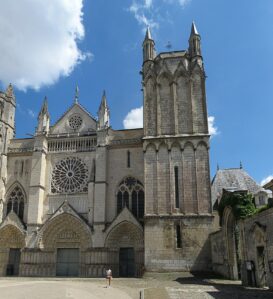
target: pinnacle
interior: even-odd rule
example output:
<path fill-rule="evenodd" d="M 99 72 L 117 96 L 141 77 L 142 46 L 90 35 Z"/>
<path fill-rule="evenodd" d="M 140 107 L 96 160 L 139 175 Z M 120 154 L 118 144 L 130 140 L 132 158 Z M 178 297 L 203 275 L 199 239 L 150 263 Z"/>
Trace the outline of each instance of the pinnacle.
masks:
<path fill-rule="evenodd" d="M 13 87 L 11 83 L 10 83 L 7 88 L 6 91 L 6 95 L 9 97 L 14 97 Z"/>
<path fill-rule="evenodd" d="M 145 36 L 145 40 L 149 39 L 152 40 L 150 29 L 148 26 L 146 32 Z"/>
<path fill-rule="evenodd" d="M 107 107 L 106 95 L 106 91 L 104 89 L 103 92 L 101 103 L 101 106 Z"/>
<path fill-rule="evenodd" d="M 191 31 L 191 35 L 199 35 L 199 34 L 196 27 L 194 20 L 192 23 Z"/>
<path fill-rule="evenodd" d="M 79 88 L 77 84 L 76 86 L 74 100 L 75 103 L 78 103 L 79 95 Z"/>
<path fill-rule="evenodd" d="M 49 115 L 48 108 L 48 101 L 46 96 L 45 96 L 42 106 L 42 107 L 39 114 L 39 115 L 43 114 L 42 115 L 46 114 Z"/>

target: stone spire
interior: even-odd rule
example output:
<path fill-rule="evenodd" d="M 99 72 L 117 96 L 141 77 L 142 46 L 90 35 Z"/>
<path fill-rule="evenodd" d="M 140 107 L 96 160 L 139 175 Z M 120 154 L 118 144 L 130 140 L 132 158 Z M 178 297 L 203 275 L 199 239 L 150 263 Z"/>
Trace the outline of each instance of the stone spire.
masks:
<path fill-rule="evenodd" d="M 105 90 L 104 89 L 102 97 L 101 102 L 98 113 L 98 128 L 99 130 L 104 129 L 110 126 L 110 111 L 107 103 L 106 94 Z"/>
<path fill-rule="evenodd" d="M 106 92 L 107 91 L 103 90 L 102 100 L 101 101 L 100 108 L 103 107 L 104 107 L 108 108 L 107 103 L 106 96 Z"/>
<path fill-rule="evenodd" d="M 194 22 L 192 22 L 190 38 L 189 39 L 189 54 L 190 54 L 192 58 L 198 56 L 202 56 L 201 53 L 201 38 L 197 30 L 196 26 Z"/>
<path fill-rule="evenodd" d="M 39 117 L 42 115 L 47 115 L 49 118 L 48 105 L 48 101 L 46 96 L 45 96 L 41 109 L 39 113 L 39 114 L 38 118 Z"/>
<path fill-rule="evenodd" d="M 145 38 L 143 42 L 143 63 L 145 63 L 147 61 L 152 61 L 155 57 L 156 54 L 155 49 L 155 44 L 153 39 L 152 38 L 151 33 L 149 27 L 148 27 L 146 31 Z"/>
<path fill-rule="evenodd" d="M 150 29 L 149 26 L 146 31 L 145 38 L 145 40 L 152 40 Z"/>
<path fill-rule="evenodd" d="M 10 83 L 7 88 L 6 91 L 7 98 L 8 97 L 10 97 L 15 99 L 13 88 L 12 84 Z"/>
<path fill-rule="evenodd" d="M 199 35 L 199 34 L 196 27 L 194 20 L 192 23 L 191 32 L 191 36 L 195 35 Z"/>
<path fill-rule="evenodd" d="M 45 97 L 40 111 L 38 117 L 38 123 L 37 134 L 43 134 L 48 132 L 49 131 L 50 119 L 48 108 L 48 104 L 47 97 Z"/>
<path fill-rule="evenodd" d="M 78 103 L 79 97 L 79 88 L 77 84 L 76 86 L 74 99 L 74 103 Z"/>

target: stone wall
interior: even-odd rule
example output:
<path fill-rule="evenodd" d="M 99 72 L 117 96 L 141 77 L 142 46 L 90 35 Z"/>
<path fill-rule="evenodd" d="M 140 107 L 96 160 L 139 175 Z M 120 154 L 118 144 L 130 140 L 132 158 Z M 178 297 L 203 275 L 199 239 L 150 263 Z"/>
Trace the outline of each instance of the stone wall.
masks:
<path fill-rule="evenodd" d="M 107 192 L 106 207 L 107 205 L 106 214 L 106 220 L 109 224 L 117 215 L 117 200 L 116 196 L 119 185 L 124 178 L 128 176 L 131 176 L 137 179 L 144 185 L 143 170 L 143 152 L 141 144 L 140 144 L 136 146 L 126 147 L 113 147 L 109 149 L 108 157 L 107 170 Z M 130 167 L 128 167 L 127 162 L 127 154 L 128 150 L 130 153 Z"/>
<path fill-rule="evenodd" d="M 145 269 L 148 271 L 211 271 L 211 258 L 209 238 L 208 237 L 211 232 L 213 217 L 211 216 L 188 216 L 158 217 L 149 217 L 145 219 Z M 181 229 L 181 248 L 177 248 L 176 226 L 179 225 Z"/>
<path fill-rule="evenodd" d="M 214 272 L 219 274 L 225 277 L 229 278 L 229 273 L 230 275 L 227 256 L 227 252 L 225 244 L 226 244 L 223 231 L 221 230 L 216 232 L 215 232 L 210 235 L 211 250 L 212 264 L 212 268 Z"/>
<path fill-rule="evenodd" d="M 144 146 L 145 192 L 146 215 L 175 213 L 196 214 L 207 214 L 211 213 L 210 191 L 209 157 L 206 137 L 203 139 L 196 138 L 191 142 L 185 138 L 177 139 L 167 138 L 164 140 L 150 140 L 145 141 Z M 175 194 L 175 180 L 174 167 L 178 167 L 178 195 Z M 175 196 L 179 196 L 179 207 L 175 206 Z"/>
<path fill-rule="evenodd" d="M 262 286 L 266 285 L 273 289 L 273 225 L 272 227 L 273 219 L 273 207 L 243 221 L 241 227 L 242 251 L 243 255 L 242 268 L 242 281 L 244 285 L 253 285 Z"/>

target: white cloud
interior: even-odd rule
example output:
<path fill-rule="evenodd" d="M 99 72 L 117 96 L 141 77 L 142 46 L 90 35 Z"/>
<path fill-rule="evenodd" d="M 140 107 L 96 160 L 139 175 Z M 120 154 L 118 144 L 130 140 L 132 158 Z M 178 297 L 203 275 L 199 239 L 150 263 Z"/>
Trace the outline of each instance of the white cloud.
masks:
<path fill-rule="evenodd" d="M 84 39 L 84 28 L 82 22 L 82 16 L 83 0 L 56 0 L 52 1 L 36 0 L 23 0 L 19 1 L 1 1 L 0 20 L 0 36 L 1 40 L 0 51 L 0 80 L 5 86 L 10 82 L 23 91 L 29 88 L 38 89 L 44 85 L 49 85 L 54 83 L 62 76 L 68 76 L 73 70 L 76 65 L 85 59 L 90 57 L 91 53 L 82 53 L 77 45 L 77 41 Z"/>
<path fill-rule="evenodd" d="M 158 28 L 159 26 L 158 22 L 157 22 L 153 19 L 152 12 L 153 0 L 144 0 L 144 3 L 142 0 L 142 5 L 139 1 L 137 2 L 134 0 L 129 8 L 129 10 L 134 16 L 138 23 L 143 27 L 143 31 L 145 31 L 147 27 L 154 28 Z"/>
<path fill-rule="evenodd" d="M 144 0 L 144 4 L 146 8 L 150 8 L 152 6 L 153 2 L 153 0 Z"/>
<path fill-rule="evenodd" d="M 273 179 L 273 175 L 270 175 L 266 177 L 261 181 L 260 185 L 263 186 L 267 183 L 271 181 Z"/>
<path fill-rule="evenodd" d="M 123 121 L 123 125 L 125 129 L 142 128 L 143 126 L 143 106 L 139 107 L 141 108 L 137 108 L 133 109 L 128 113 Z"/>
<path fill-rule="evenodd" d="M 135 108 L 133 109 L 128 113 L 123 121 L 123 125 L 125 129 L 142 128 L 143 126 L 143 106 L 139 107 L 141 108 Z M 218 128 L 215 125 L 215 117 L 213 116 L 209 116 L 208 119 L 209 133 L 211 136 L 212 137 L 219 134 Z"/>
<path fill-rule="evenodd" d="M 27 112 L 30 117 L 35 118 L 35 112 L 32 110 L 31 109 L 27 109 Z"/>
<path fill-rule="evenodd" d="M 144 32 L 148 26 L 152 29 L 155 28 L 159 28 L 160 22 L 166 22 L 166 20 L 170 21 L 168 15 L 168 11 L 166 7 L 161 4 L 170 5 L 176 4 L 180 6 L 184 9 L 192 0 L 133 0 L 128 10 L 132 13 Z"/>
<path fill-rule="evenodd" d="M 212 137 L 219 134 L 218 128 L 215 125 L 215 118 L 214 116 L 210 116 L 209 115 L 208 120 L 209 133 L 211 136 Z"/>
<path fill-rule="evenodd" d="M 179 4 L 183 7 L 184 7 L 192 1 L 190 0 L 178 0 Z"/>
<path fill-rule="evenodd" d="M 183 8 L 191 2 L 191 0 L 162 0 L 166 3 L 171 4 L 177 3 L 178 4 Z"/>

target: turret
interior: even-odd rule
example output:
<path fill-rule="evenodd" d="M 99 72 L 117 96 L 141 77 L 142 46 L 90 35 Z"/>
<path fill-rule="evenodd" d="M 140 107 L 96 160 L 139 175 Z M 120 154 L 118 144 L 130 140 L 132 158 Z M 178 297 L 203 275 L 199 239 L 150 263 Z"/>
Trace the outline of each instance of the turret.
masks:
<path fill-rule="evenodd" d="M 0 224 L 2 220 L 2 213 L 3 211 L 1 207 L 1 203 L 4 198 L 7 176 L 7 154 L 10 141 L 15 135 L 15 114 L 16 102 L 14 93 L 13 88 L 10 83 L 5 92 L 0 92 Z"/>
<path fill-rule="evenodd" d="M 202 56 L 201 51 L 201 38 L 197 30 L 195 23 L 193 22 L 192 24 L 190 37 L 189 40 L 189 53 L 192 58 L 196 57 L 197 56 L 201 57 Z"/>
<path fill-rule="evenodd" d="M 106 98 L 106 94 L 104 90 L 101 102 L 98 113 L 98 130 L 101 130 L 109 127 L 110 125 L 110 112 L 109 108 L 107 104 Z"/>
<path fill-rule="evenodd" d="M 43 102 L 43 104 L 38 117 L 38 123 L 37 134 L 43 134 L 48 133 L 49 129 L 50 122 L 50 118 L 48 110 L 48 102 L 46 96 Z"/>
<path fill-rule="evenodd" d="M 146 61 L 151 61 L 155 58 L 156 54 L 155 49 L 155 45 L 154 41 L 151 36 L 151 33 L 149 28 L 148 26 L 146 33 L 145 38 L 143 42 L 143 63 L 148 62 Z"/>

